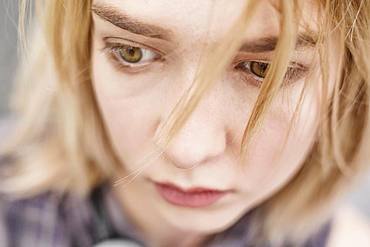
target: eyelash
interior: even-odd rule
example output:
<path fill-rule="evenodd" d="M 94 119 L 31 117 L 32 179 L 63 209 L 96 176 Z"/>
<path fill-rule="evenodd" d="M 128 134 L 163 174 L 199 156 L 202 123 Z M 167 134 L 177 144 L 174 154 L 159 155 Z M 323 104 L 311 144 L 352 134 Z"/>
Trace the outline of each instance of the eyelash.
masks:
<path fill-rule="evenodd" d="M 133 42 L 129 42 L 126 44 L 115 42 L 106 42 L 103 51 L 107 54 L 109 59 L 118 70 L 127 73 L 134 73 L 139 72 L 143 70 L 149 66 L 154 62 L 161 61 L 165 61 L 165 56 L 160 52 L 152 48 L 147 48 Z M 265 61 L 249 60 L 241 60 L 233 64 L 235 69 L 242 72 L 241 79 L 244 81 L 257 87 L 260 87 L 265 77 L 261 77 L 252 72 L 251 67 L 251 63 L 259 63 L 262 65 L 269 65 L 270 63 Z M 118 50 L 124 48 L 139 48 L 145 54 L 152 53 L 153 60 L 140 65 L 139 66 L 140 62 L 131 63 L 124 60 L 120 54 Z M 307 67 L 297 63 L 292 63 L 292 65 L 288 67 L 285 77 L 285 85 L 290 84 L 300 79 L 305 75 L 308 70 Z"/>
<path fill-rule="evenodd" d="M 142 70 L 152 63 L 156 61 L 163 60 L 164 58 L 163 54 L 162 54 L 158 51 L 154 51 L 154 49 L 141 47 L 140 45 L 134 43 L 132 44 L 126 44 L 114 42 L 106 42 L 104 48 L 102 49 L 107 55 L 109 59 L 113 64 L 119 71 L 130 72 L 137 72 Z M 123 49 L 124 48 L 138 48 L 142 50 L 144 55 L 148 55 L 148 53 L 152 53 L 153 60 L 145 63 L 143 65 L 141 62 L 133 63 L 128 62 L 123 59 L 119 53 L 119 49 Z M 137 65 L 137 64 L 141 64 L 142 65 Z"/>
<path fill-rule="evenodd" d="M 243 80 L 249 82 L 247 83 L 252 83 L 255 87 L 260 87 L 264 79 L 264 77 L 260 77 L 251 71 L 251 64 L 256 62 L 265 65 L 269 66 L 270 62 L 263 61 L 249 60 L 246 60 L 235 63 L 234 69 L 241 70 L 241 72 L 245 75 L 241 76 Z M 294 83 L 294 82 L 299 80 L 304 77 L 307 73 L 309 69 L 309 68 L 303 65 L 298 63 L 292 62 L 290 66 L 288 66 L 285 76 L 283 85 L 288 85 Z"/>

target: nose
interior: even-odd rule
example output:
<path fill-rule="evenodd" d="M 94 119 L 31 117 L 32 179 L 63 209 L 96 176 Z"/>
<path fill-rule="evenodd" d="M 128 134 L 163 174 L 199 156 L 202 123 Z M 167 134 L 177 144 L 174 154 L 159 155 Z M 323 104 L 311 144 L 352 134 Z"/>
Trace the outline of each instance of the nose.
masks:
<path fill-rule="evenodd" d="M 201 101 L 178 133 L 172 140 L 164 153 L 165 158 L 169 160 L 175 166 L 182 169 L 189 169 L 199 165 L 201 165 L 221 157 L 224 153 L 226 148 L 227 138 L 226 125 L 221 113 L 217 110 L 221 108 L 215 107 L 217 104 L 215 98 L 211 99 L 209 97 Z"/>

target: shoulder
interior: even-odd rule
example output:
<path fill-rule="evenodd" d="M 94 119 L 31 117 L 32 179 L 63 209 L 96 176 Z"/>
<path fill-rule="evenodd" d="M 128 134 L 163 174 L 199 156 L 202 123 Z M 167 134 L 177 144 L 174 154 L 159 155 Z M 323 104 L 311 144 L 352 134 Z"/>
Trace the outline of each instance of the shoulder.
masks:
<path fill-rule="evenodd" d="M 89 215 L 88 205 L 80 199 L 57 193 L 47 192 L 32 197 L 20 199 L 12 199 L 4 195 L 0 195 L 0 242 L 7 242 L 11 246 L 37 246 L 40 244 L 44 246 L 55 246 L 62 247 L 71 246 L 71 241 L 82 241 L 83 246 L 89 246 L 90 242 L 89 235 L 86 229 L 86 225 L 88 225 Z M 74 239 L 75 234 L 79 234 L 78 239 Z"/>
<path fill-rule="evenodd" d="M 12 199 L 5 195 L 1 195 L 0 200 L 0 240 L 1 242 L 5 241 L 9 243 L 9 246 L 25 246 L 26 239 L 30 245 L 36 245 L 39 243 L 43 242 L 47 243 L 52 240 L 52 236 L 56 230 L 63 231 L 58 223 L 57 203 L 55 198 L 48 194 L 42 194 L 31 198 L 23 199 Z"/>
<path fill-rule="evenodd" d="M 332 224 L 332 229 L 328 243 L 328 247 L 345 247 L 349 246 L 364 247 L 370 246 L 370 227 L 369 218 L 364 216 L 360 212 L 353 208 L 349 206 L 344 206 L 338 210 L 334 216 Z"/>

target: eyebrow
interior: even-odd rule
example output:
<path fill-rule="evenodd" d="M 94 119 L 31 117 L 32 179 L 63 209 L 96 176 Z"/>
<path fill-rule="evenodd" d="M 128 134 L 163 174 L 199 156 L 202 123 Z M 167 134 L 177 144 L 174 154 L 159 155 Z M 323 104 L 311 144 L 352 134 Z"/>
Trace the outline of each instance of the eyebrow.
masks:
<path fill-rule="evenodd" d="M 97 4 L 93 4 L 91 11 L 101 18 L 120 28 L 128 31 L 132 33 L 149 37 L 167 40 L 171 39 L 172 34 L 171 30 L 167 29 L 154 25 L 142 22 L 131 17 L 120 11 L 114 7 Z"/>
<path fill-rule="evenodd" d="M 274 51 L 277 45 L 279 38 L 278 36 L 267 36 L 269 37 L 264 37 L 254 40 L 246 42 L 241 45 L 240 51 L 255 53 L 258 53 Z M 301 32 L 302 33 L 298 33 L 297 38 L 296 45 L 295 49 L 299 50 L 297 49 L 311 48 L 315 47 L 317 43 L 317 39 L 315 34 L 311 33 Z"/>
<path fill-rule="evenodd" d="M 142 22 L 134 18 L 129 16 L 118 9 L 114 7 L 100 4 L 93 4 L 91 11 L 104 20 L 109 22 L 114 25 L 120 28 L 128 31 L 132 33 L 152 38 L 156 38 L 166 40 L 171 40 L 173 36 L 173 32 L 171 30 L 158 26 Z M 241 52 L 258 53 L 269 52 L 274 51 L 279 40 L 278 36 L 268 36 L 249 41 L 242 44 L 239 50 Z M 316 43 L 316 38 L 313 32 L 302 32 L 298 33 L 296 45 L 296 49 L 309 48 L 315 47 Z"/>

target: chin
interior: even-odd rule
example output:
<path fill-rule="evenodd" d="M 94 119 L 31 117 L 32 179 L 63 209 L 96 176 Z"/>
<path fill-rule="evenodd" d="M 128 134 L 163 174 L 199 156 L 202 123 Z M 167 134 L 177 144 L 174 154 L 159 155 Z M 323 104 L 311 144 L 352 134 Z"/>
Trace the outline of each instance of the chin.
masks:
<path fill-rule="evenodd" d="M 182 211 L 187 211 L 182 213 L 180 209 L 177 213 L 167 211 L 165 217 L 169 224 L 178 229 L 187 232 L 194 232 L 206 234 L 211 234 L 224 231 L 238 221 L 243 214 L 240 210 L 238 211 L 232 208 L 227 210 L 209 210 L 199 211 L 192 209 L 184 210 Z"/>

